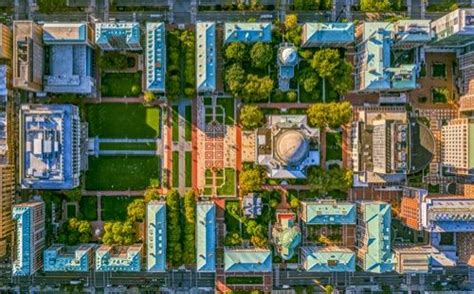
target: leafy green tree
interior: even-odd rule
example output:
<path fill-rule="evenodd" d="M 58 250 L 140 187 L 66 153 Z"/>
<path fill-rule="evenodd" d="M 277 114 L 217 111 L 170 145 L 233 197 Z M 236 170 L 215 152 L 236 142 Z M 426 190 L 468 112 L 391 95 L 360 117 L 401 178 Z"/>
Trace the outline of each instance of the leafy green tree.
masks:
<path fill-rule="evenodd" d="M 292 197 L 290 201 L 290 207 L 293 209 L 297 209 L 299 205 L 299 199 L 295 197 Z"/>
<path fill-rule="evenodd" d="M 196 205 L 196 199 L 193 190 L 188 190 L 184 195 L 183 205 L 184 207 L 184 241 L 183 243 L 187 245 L 183 247 L 183 262 L 186 264 L 191 264 L 195 262 L 196 251 L 195 248 L 195 227 L 196 211 L 195 213 Z"/>
<path fill-rule="evenodd" d="M 247 59 L 247 48 L 245 44 L 238 42 L 233 42 L 228 45 L 224 52 L 226 60 L 232 62 L 241 63 Z"/>
<path fill-rule="evenodd" d="M 352 171 L 346 169 L 342 169 L 337 166 L 331 168 L 327 171 L 322 170 L 320 167 L 314 167 L 309 170 L 308 175 L 308 182 L 310 186 L 311 191 L 317 193 L 322 194 L 326 194 L 331 191 L 335 191 L 346 192 L 352 187 Z"/>
<path fill-rule="evenodd" d="M 225 72 L 225 81 L 227 89 L 235 96 L 239 96 L 244 86 L 246 77 L 245 72 L 241 65 L 237 64 L 233 64 L 227 68 Z"/>
<path fill-rule="evenodd" d="M 261 69 L 265 69 L 274 59 L 273 55 L 273 51 L 272 47 L 268 44 L 267 44 L 260 42 L 256 42 L 252 47 L 250 52 L 251 62 L 253 67 Z"/>
<path fill-rule="evenodd" d="M 58 239 L 59 243 L 64 243 L 68 245 L 76 245 L 79 243 L 86 243 L 90 241 L 92 237 L 92 228 L 89 222 L 84 220 L 79 220 L 76 218 L 70 218 L 63 226 L 60 232 Z"/>
<path fill-rule="evenodd" d="M 180 194 L 175 190 L 170 190 L 166 196 L 167 220 L 167 256 L 168 262 L 175 266 L 181 265 L 182 259 L 183 249 L 181 239 L 181 234 L 182 234 L 180 221 L 181 215 Z"/>
<path fill-rule="evenodd" d="M 245 170 L 240 173 L 239 178 L 239 186 L 242 193 L 243 194 L 247 194 L 245 193 L 256 191 L 261 189 L 261 187 L 265 182 L 265 178 L 264 171 L 258 168 L 254 168 L 246 170 Z"/>
<path fill-rule="evenodd" d="M 287 101 L 290 102 L 296 102 L 297 100 L 297 95 L 296 91 L 291 91 L 287 92 Z"/>
<path fill-rule="evenodd" d="M 390 11 L 391 7 L 390 2 L 390 0 L 361 0 L 360 3 L 360 7 L 361 11 L 368 12 L 385 12 Z"/>
<path fill-rule="evenodd" d="M 157 190 L 153 188 L 149 188 L 145 191 L 144 195 L 144 199 L 145 203 L 147 203 L 153 200 L 159 200 L 160 198 L 160 196 Z"/>
<path fill-rule="evenodd" d="M 333 290 L 333 286 L 331 285 L 327 285 L 323 288 L 325 289 L 325 293 L 328 294 L 332 294 L 334 289 Z"/>
<path fill-rule="evenodd" d="M 106 222 L 104 225 L 104 233 L 102 237 L 102 242 L 107 245 L 130 245 L 134 244 L 137 240 L 133 221 L 128 220 L 124 222 L 117 221 L 115 222 Z"/>
<path fill-rule="evenodd" d="M 264 115 L 263 113 L 258 106 L 254 105 L 244 105 L 240 110 L 240 123 L 242 126 L 244 130 L 253 130 L 261 126 L 262 126 L 264 119 Z"/>
<path fill-rule="evenodd" d="M 68 201 L 74 202 L 78 202 L 81 200 L 82 196 L 82 192 L 80 188 L 76 188 L 71 190 L 66 190 L 64 193 Z"/>
<path fill-rule="evenodd" d="M 256 102 L 265 101 L 270 95 L 273 89 L 274 85 L 273 80 L 269 76 L 259 77 L 256 75 L 250 74 L 247 76 L 247 80 L 242 90 L 242 95 L 245 102 Z"/>
<path fill-rule="evenodd" d="M 146 208 L 144 200 L 140 199 L 136 199 L 127 206 L 127 211 L 128 219 L 133 222 L 141 222 L 145 219 L 146 209 Z"/>
<path fill-rule="evenodd" d="M 156 96 L 153 92 L 149 91 L 145 91 L 144 94 L 144 99 L 145 103 L 149 104 L 150 103 L 154 102 L 156 100 Z"/>
<path fill-rule="evenodd" d="M 318 127 L 324 129 L 328 127 L 332 128 L 336 128 L 342 125 L 349 123 L 352 117 L 352 110 L 350 102 L 344 101 L 346 102 L 336 103 L 333 102 L 329 103 L 317 103 L 313 104 L 309 107 L 307 111 L 308 119 L 310 125 Z"/>
<path fill-rule="evenodd" d="M 226 246 L 233 246 L 240 245 L 242 241 L 242 240 L 241 236 L 237 233 L 233 233 L 231 234 L 227 234 L 225 237 L 225 238 L 224 242 Z"/>
<path fill-rule="evenodd" d="M 141 89 L 140 85 L 133 85 L 131 88 L 131 94 L 134 96 L 138 96 L 140 94 L 141 90 Z"/>
<path fill-rule="evenodd" d="M 296 14 L 289 14 L 285 16 L 285 22 L 284 20 L 285 30 L 287 30 L 287 31 L 295 29 L 298 25 L 298 19 Z"/>

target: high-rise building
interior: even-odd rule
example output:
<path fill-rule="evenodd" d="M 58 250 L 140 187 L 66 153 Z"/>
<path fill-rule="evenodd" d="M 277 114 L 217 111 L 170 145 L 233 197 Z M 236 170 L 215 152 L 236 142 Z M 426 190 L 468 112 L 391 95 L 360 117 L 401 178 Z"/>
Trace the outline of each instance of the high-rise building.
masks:
<path fill-rule="evenodd" d="M 44 61 L 44 53 L 42 37 L 42 28 L 34 22 L 29 20 L 24 20 L 20 21 L 14 21 L 13 26 L 13 87 L 28 91 L 37 92 L 42 90 L 43 83 Z"/>
<path fill-rule="evenodd" d="M 458 118 L 448 122 L 448 124 L 442 127 L 442 164 L 452 172 L 459 174 L 470 174 L 474 173 L 474 119 L 464 118 Z"/>
<path fill-rule="evenodd" d="M 363 201 L 358 204 L 357 234 L 358 264 L 364 271 L 376 273 L 383 273 L 393 270 L 393 265 L 391 249 L 391 205 L 387 203 L 375 201 Z"/>
<path fill-rule="evenodd" d="M 28 202 L 19 204 L 14 206 L 12 218 L 16 223 L 15 247 L 12 272 L 12 275 L 17 276 L 28 276 L 33 274 L 42 267 L 42 254 L 45 244 L 45 204 L 41 201 L 36 202 Z"/>
<path fill-rule="evenodd" d="M 12 49 L 12 33 L 11 29 L 7 26 L 3 24 L 0 24 L 0 58 L 5 59 L 11 59 L 13 54 Z"/>
<path fill-rule="evenodd" d="M 0 258 L 6 255 L 9 244 L 11 244 L 13 229 L 12 211 L 12 207 L 14 199 L 15 186 L 15 182 L 14 165 L 0 165 Z"/>
<path fill-rule="evenodd" d="M 433 45 L 437 46 L 458 48 L 474 43 L 474 9 L 470 8 L 461 8 L 451 12 L 432 22 L 431 27 L 434 37 Z"/>
<path fill-rule="evenodd" d="M 22 105 L 20 111 L 20 164 L 19 176 L 22 188 L 29 189 L 71 189 L 79 186 L 80 168 L 80 156 L 81 126 L 78 107 L 73 105 L 48 104 L 50 105 Z"/>

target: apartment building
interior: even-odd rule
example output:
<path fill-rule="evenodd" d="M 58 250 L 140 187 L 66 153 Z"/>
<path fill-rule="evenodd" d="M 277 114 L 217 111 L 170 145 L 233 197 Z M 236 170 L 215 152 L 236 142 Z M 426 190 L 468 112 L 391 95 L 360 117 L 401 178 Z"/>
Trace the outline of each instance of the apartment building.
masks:
<path fill-rule="evenodd" d="M 6 59 L 11 60 L 13 56 L 12 40 L 13 36 L 12 31 L 9 27 L 3 24 L 0 24 L 0 58 L 2 59 Z"/>
<path fill-rule="evenodd" d="M 14 200 L 15 192 L 15 174 L 13 165 L 8 165 L 2 164 L 0 167 L 0 257 L 7 255 L 9 246 L 10 246 L 12 239 L 13 230 L 12 209 Z"/>
<path fill-rule="evenodd" d="M 13 86 L 16 88 L 33 92 L 41 92 L 43 84 L 44 60 L 44 51 L 42 37 L 43 32 L 42 27 L 32 21 L 26 20 L 14 21 L 13 26 L 13 81 Z"/>
<path fill-rule="evenodd" d="M 13 207 L 13 213 L 12 217 L 16 224 L 15 248 L 12 270 L 12 276 L 28 276 L 33 274 L 41 268 L 43 264 L 42 259 L 43 255 L 42 255 L 45 244 L 45 204 L 41 201 L 36 202 L 29 202 L 18 204 Z"/>
<path fill-rule="evenodd" d="M 470 174 L 474 173 L 474 119 L 466 118 L 458 118 L 448 122 L 448 124 L 442 127 L 442 142 L 443 146 L 442 151 L 442 165 L 449 169 L 452 172 L 458 174 Z"/>

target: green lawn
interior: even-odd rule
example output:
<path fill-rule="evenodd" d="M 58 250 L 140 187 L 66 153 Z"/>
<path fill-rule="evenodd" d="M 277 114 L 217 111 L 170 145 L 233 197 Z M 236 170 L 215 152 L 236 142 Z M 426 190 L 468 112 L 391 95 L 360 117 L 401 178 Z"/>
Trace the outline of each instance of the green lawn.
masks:
<path fill-rule="evenodd" d="M 187 187 L 191 187 L 192 185 L 192 152 L 190 151 L 186 151 L 185 156 L 185 186 Z"/>
<path fill-rule="evenodd" d="M 192 107 L 191 105 L 187 105 L 185 108 L 185 140 L 187 141 L 191 141 L 192 139 Z"/>
<path fill-rule="evenodd" d="M 225 182 L 223 186 L 218 188 L 217 190 L 217 194 L 220 195 L 234 195 L 235 193 L 235 189 L 236 173 L 234 169 L 230 168 L 225 168 L 224 173 L 225 171 Z"/>
<path fill-rule="evenodd" d="M 226 277 L 226 284 L 230 284 L 228 285 L 235 284 L 244 285 L 255 284 L 253 285 L 263 284 L 263 277 L 259 276 L 228 276 L 230 277 Z"/>
<path fill-rule="evenodd" d="M 224 108 L 225 112 L 225 124 L 228 125 L 233 125 L 235 122 L 234 114 L 234 110 L 235 100 L 232 98 L 218 98 L 216 102 L 216 104 L 221 106 Z"/>
<path fill-rule="evenodd" d="M 125 221 L 127 217 L 127 206 L 136 199 L 140 199 L 141 197 L 116 196 L 115 196 L 101 196 L 102 216 L 102 221 Z"/>
<path fill-rule="evenodd" d="M 100 157 L 89 157 L 89 169 L 86 174 L 86 189 L 89 190 L 142 190 L 152 185 L 159 185 L 160 171 L 161 166 L 159 157 L 149 156 L 102 156 Z"/>
<path fill-rule="evenodd" d="M 160 108 L 149 108 L 139 104 L 123 104 L 119 103 L 115 104 L 104 103 L 102 104 L 87 104 L 86 108 L 89 125 L 89 136 L 93 137 L 96 136 L 103 138 L 154 138 L 159 136 L 160 112 Z"/>
<path fill-rule="evenodd" d="M 142 75 L 141 71 L 136 73 L 106 73 L 102 75 L 101 80 L 101 92 L 102 96 L 107 97 L 137 97 L 141 93 Z"/>
<path fill-rule="evenodd" d="M 100 143 L 100 150 L 156 150 L 156 143 Z"/>
<path fill-rule="evenodd" d="M 73 204 L 68 204 L 67 207 L 67 219 L 76 217 L 76 206 Z"/>
<path fill-rule="evenodd" d="M 326 135 L 326 160 L 342 160 L 342 134 L 338 132 L 327 132 Z"/>
<path fill-rule="evenodd" d="M 83 196 L 80 201 L 79 206 L 79 210 L 85 220 L 89 221 L 93 221 L 97 220 L 97 198 L 94 196 Z"/>
<path fill-rule="evenodd" d="M 172 187 L 178 187 L 179 185 L 179 152 L 177 151 L 173 151 L 172 158 Z"/>
<path fill-rule="evenodd" d="M 172 122 L 171 120 L 172 126 L 172 138 L 173 142 L 177 142 L 179 139 L 179 118 L 178 107 L 177 105 L 172 107 Z"/>

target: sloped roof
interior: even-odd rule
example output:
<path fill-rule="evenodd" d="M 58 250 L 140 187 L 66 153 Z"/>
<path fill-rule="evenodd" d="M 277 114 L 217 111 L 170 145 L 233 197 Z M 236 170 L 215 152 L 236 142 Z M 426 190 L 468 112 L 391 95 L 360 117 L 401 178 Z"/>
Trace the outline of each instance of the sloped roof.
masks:
<path fill-rule="evenodd" d="M 165 92 L 165 87 L 166 63 L 165 26 L 162 22 L 159 23 L 146 23 L 146 90 L 152 91 Z"/>
<path fill-rule="evenodd" d="M 215 271 L 216 267 L 215 253 L 216 241 L 215 204 L 212 202 L 198 202 L 196 209 L 196 270 L 203 272 L 211 272 Z"/>
<path fill-rule="evenodd" d="M 197 60 L 196 65 L 197 69 L 196 72 L 197 90 L 200 92 L 211 92 L 215 90 L 216 86 L 216 60 L 215 37 L 216 26 L 214 22 L 198 22 L 196 25 L 196 56 Z"/>
<path fill-rule="evenodd" d="M 349 43 L 354 42 L 354 23 L 342 23 L 332 22 L 330 23 L 306 23 L 303 25 L 302 40 L 302 46 L 305 47 L 317 46 L 332 45 L 344 45 Z"/>
<path fill-rule="evenodd" d="M 306 271 L 313 272 L 354 272 L 355 270 L 356 257 L 354 252 L 346 248 L 336 247 L 328 247 L 324 248 L 318 247 L 301 247 L 302 255 L 302 260 L 303 266 Z"/>
<path fill-rule="evenodd" d="M 231 249 L 225 248 L 224 253 L 224 270 L 227 272 L 272 272 L 272 255 L 270 250 L 266 249 L 255 248 L 235 249 Z"/>
<path fill-rule="evenodd" d="M 356 207 L 354 203 L 344 202 L 311 201 L 302 201 L 303 216 L 303 220 L 308 224 L 356 224 Z"/>
<path fill-rule="evenodd" d="M 147 204 L 147 221 L 146 225 L 147 243 L 147 271 L 154 272 L 166 271 L 166 250 L 167 246 L 166 231 L 167 230 L 166 223 L 166 204 L 162 201 L 152 201 Z"/>
<path fill-rule="evenodd" d="M 224 43 L 233 42 L 253 43 L 260 42 L 271 42 L 272 36 L 272 25 L 270 22 L 252 23 L 245 23 L 227 22 L 224 26 Z"/>

